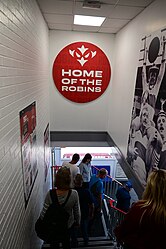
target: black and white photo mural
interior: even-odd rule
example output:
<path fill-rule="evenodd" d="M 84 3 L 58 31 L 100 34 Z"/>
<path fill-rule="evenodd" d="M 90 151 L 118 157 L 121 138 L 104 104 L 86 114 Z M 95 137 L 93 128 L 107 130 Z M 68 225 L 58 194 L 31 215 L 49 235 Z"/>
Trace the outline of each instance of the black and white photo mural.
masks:
<path fill-rule="evenodd" d="M 166 169 L 166 28 L 146 36 L 142 37 L 141 44 L 138 67 L 137 70 L 136 82 L 134 98 L 128 144 L 127 155 L 127 160 L 143 186 L 145 186 L 147 178 L 150 172 L 159 168 Z"/>

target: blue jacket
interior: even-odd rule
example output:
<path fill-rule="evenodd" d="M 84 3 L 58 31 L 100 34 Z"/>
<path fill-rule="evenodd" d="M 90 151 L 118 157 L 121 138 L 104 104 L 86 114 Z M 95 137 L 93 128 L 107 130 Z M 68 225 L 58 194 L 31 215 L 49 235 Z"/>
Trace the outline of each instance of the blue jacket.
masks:
<path fill-rule="evenodd" d="M 129 191 L 127 191 L 124 187 L 120 187 L 117 191 L 116 196 L 117 200 L 117 204 L 116 207 L 121 210 L 125 212 L 128 212 L 130 207 L 130 201 L 131 197 Z"/>

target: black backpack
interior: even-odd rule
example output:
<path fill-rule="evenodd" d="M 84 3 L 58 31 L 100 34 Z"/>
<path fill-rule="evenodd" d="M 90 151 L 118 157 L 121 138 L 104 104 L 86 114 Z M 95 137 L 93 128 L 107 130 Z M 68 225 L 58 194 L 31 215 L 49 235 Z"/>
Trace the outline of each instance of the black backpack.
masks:
<path fill-rule="evenodd" d="M 35 230 L 39 238 L 47 242 L 49 242 L 58 241 L 58 242 L 62 241 L 64 237 L 68 236 L 68 224 L 69 214 L 64 208 L 64 207 L 70 197 L 71 191 L 70 189 L 67 197 L 65 201 L 62 205 L 59 204 L 57 195 L 55 189 L 51 190 L 50 190 L 50 194 L 52 201 L 52 203 L 48 208 L 45 214 L 43 220 L 39 217 L 35 225 Z"/>

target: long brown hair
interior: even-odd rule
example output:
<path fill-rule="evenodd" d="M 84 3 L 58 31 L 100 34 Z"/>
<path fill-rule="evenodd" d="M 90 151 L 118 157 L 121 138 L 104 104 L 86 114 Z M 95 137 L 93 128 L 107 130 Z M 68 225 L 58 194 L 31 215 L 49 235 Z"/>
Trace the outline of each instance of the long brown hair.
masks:
<path fill-rule="evenodd" d="M 150 207 L 150 210 L 149 215 L 153 216 L 157 224 L 162 224 L 166 225 L 166 170 L 162 169 L 159 169 L 159 170 L 151 172 L 151 173 L 148 178 L 147 183 L 147 185 L 143 194 L 143 199 L 142 197 L 143 202 L 142 206 L 145 207 Z"/>

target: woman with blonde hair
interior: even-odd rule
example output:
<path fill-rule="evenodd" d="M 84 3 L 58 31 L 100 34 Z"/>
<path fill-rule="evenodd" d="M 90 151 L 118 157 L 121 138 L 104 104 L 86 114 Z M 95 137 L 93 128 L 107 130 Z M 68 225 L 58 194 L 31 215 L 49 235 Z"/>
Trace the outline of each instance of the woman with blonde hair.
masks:
<path fill-rule="evenodd" d="M 143 194 L 142 200 L 141 200 L 134 204 L 129 211 L 120 225 L 116 227 L 114 231 L 118 241 L 120 242 L 124 249 L 165 249 L 166 247 L 166 186 L 166 170 L 160 169 L 150 173 L 147 181 L 147 185 Z"/>

